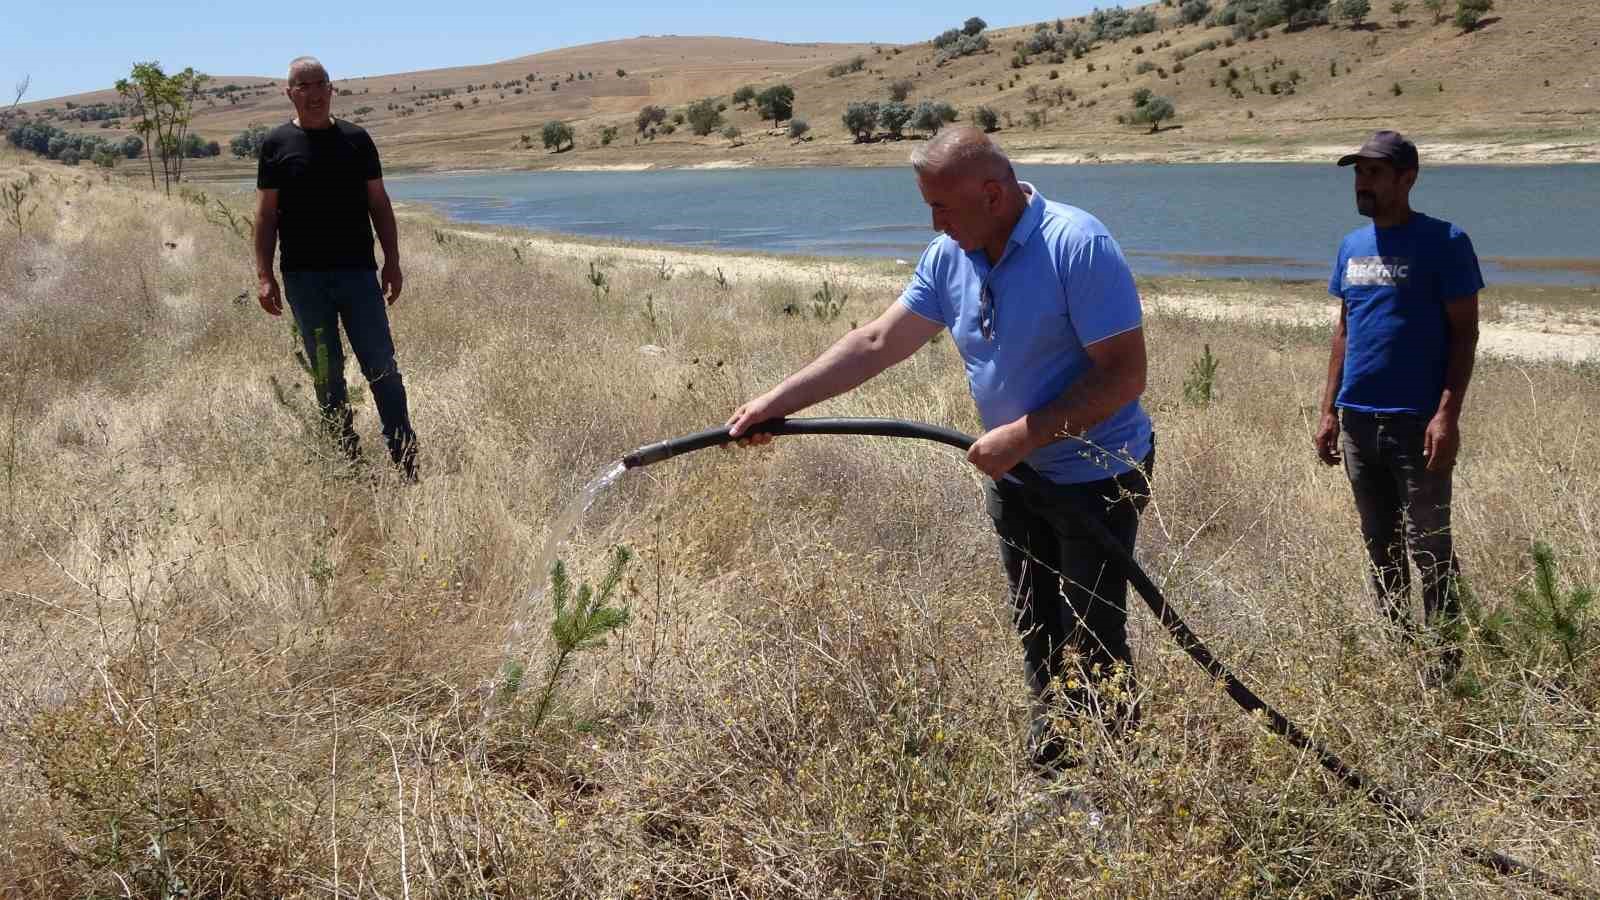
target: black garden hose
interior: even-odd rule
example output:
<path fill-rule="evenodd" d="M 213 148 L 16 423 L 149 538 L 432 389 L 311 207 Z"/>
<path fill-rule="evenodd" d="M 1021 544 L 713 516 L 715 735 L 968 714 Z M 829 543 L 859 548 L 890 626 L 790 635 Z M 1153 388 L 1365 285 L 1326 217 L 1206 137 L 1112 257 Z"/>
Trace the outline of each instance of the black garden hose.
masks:
<path fill-rule="evenodd" d="M 1081 522 L 1119 567 L 1178 646 L 1215 680 L 1221 682 L 1230 698 L 1247 713 L 1262 712 L 1268 728 L 1298 748 L 1314 754 L 1322 766 L 1346 785 L 1405 821 L 1420 822 L 1420 813 L 1407 807 L 1389 791 L 1349 765 L 1257 695 L 1211 652 L 1175 611 L 1125 547 L 1121 545 L 1098 519 L 1075 510 Z M 953 429 L 902 420 L 871 418 L 779 418 L 756 424 L 749 432 L 777 435 L 827 434 L 896 437 L 935 441 L 966 451 L 974 439 Z M 1596 898 L 1600 895 L 1497 851 L 1463 847 L 1464 855 L 1506 877 L 1521 880 L 1557 897 Z M 626 469 L 646 466 L 694 451 L 735 441 L 725 426 L 641 447 L 622 458 Z M 1008 473 L 1027 486 L 1046 486 L 1050 483 L 1024 462 Z"/>

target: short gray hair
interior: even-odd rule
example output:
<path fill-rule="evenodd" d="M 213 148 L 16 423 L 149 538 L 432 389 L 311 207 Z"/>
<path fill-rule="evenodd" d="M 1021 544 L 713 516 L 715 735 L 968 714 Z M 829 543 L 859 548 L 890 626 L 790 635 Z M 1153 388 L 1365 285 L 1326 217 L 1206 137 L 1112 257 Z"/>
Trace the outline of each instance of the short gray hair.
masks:
<path fill-rule="evenodd" d="M 997 180 L 1015 178 L 1010 159 L 982 130 L 964 126 L 943 129 L 925 144 L 915 149 L 910 158 L 910 163 L 919 176 L 937 177 L 957 173 Z"/>
<path fill-rule="evenodd" d="M 313 71 L 322 75 L 325 79 L 329 76 L 327 70 L 319 60 L 312 56 L 299 56 L 289 63 L 287 81 L 292 83 L 297 72 Z"/>

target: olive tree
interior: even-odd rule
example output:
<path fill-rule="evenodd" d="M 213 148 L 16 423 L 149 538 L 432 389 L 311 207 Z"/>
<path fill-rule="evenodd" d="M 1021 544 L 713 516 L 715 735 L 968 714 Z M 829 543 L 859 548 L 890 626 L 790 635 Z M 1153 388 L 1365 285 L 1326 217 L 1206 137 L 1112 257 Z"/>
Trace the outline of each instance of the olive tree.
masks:
<path fill-rule="evenodd" d="M 544 148 L 562 152 L 563 145 L 571 146 L 574 138 L 574 131 L 570 126 L 559 120 L 551 120 L 543 126 L 541 135 Z"/>
<path fill-rule="evenodd" d="M 685 118 L 694 134 L 698 136 L 710 135 L 722 122 L 721 112 L 717 108 L 717 101 L 711 97 L 691 102 L 685 110 Z"/>
<path fill-rule="evenodd" d="M 857 144 L 870 139 L 880 116 L 880 104 L 874 101 L 853 101 L 848 104 L 842 116 L 843 124 L 853 135 Z"/>
<path fill-rule="evenodd" d="M 786 84 L 781 84 L 765 89 L 756 95 L 755 102 L 761 119 L 776 122 L 784 121 L 792 117 L 795 94 L 793 88 Z"/>

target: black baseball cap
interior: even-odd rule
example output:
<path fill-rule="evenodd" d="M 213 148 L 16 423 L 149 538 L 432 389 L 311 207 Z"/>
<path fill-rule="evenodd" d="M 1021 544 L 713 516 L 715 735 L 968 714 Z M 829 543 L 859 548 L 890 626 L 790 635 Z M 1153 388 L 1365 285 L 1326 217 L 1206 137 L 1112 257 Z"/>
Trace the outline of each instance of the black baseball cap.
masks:
<path fill-rule="evenodd" d="M 1338 161 L 1339 166 L 1351 166 L 1361 159 L 1387 160 L 1398 170 L 1419 169 L 1419 160 L 1417 148 L 1411 141 L 1398 132 L 1390 130 L 1380 130 L 1372 135 L 1357 152 L 1343 156 Z"/>

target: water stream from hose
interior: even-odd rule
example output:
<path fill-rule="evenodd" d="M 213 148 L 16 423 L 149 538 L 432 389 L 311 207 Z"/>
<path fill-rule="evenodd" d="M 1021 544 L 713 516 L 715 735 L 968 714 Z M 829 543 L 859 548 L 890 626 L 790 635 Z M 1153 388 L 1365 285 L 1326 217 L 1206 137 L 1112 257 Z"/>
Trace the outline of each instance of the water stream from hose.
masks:
<path fill-rule="evenodd" d="M 486 722 L 498 714 L 501 688 L 513 670 L 526 672 L 533 662 L 533 651 L 525 647 L 530 623 L 540 621 L 545 612 L 543 605 L 556 555 L 601 494 L 621 478 L 628 468 L 619 460 L 588 482 L 552 523 L 543 546 L 534 563 L 532 590 L 518 605 L 503 646 L 504 662 L 493 683 L 487 686 L 490 696 L 484 715 Z"/>

